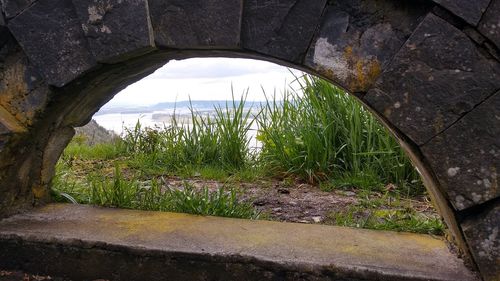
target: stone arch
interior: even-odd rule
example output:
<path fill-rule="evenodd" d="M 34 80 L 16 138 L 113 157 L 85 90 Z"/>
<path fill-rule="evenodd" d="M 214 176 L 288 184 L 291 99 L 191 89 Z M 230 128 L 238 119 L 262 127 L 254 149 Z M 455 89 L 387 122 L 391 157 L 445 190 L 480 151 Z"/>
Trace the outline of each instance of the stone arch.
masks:
<path fill-rule="evenodd" d="M 6 216 L 48 201 L 48 185 L 53 175 L 54 164 L 73 135 L 73 127 L 86 123 L 98 109 L 122 88 L 150 73 L 170 59 L 203 56 L 247 57 L 267 60 L 295 67 L 323 77 L 342 87 L 359 99 L 391 129 L 421 172 L 428 190 L 450 229 L 450 236 L 467 257 L 469 253 L 486 281 L 500 278 L 500 245 L 499 241 L 500 207 L 498 182 L 500 165 L 500 22 L 500 0 L 416 0 L 403 2 L 395 0 L 279 0 L 39 0 L 3 0 L 0 26 L 0 216 Z"/>

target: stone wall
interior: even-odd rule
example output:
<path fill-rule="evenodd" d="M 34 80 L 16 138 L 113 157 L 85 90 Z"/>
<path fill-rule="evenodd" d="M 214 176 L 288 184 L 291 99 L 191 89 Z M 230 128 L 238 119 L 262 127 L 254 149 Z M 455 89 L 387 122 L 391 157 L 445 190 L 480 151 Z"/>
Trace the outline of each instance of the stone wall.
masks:
<path fill-rule="evenodd" d="M 498 235 L 500 224 L 500 191 L 499 187 L 500 149 L 500 0 L 413 0 L 409 1 L 387 0 L 192 0 L 2 0 L 0 26 L 0 216 L 6 216 L 48 201 L 48 186 L 52 177 L 54 164 L 73 134 L 73 127 L 85 124 L 95 112 L 121 89 L 150 73 L 171 59 L 204 56 L 244 57 L 262 59 L 298 68 L 323 77 L 342 87 L 357 97 L 395 134 L 418 168 L 435 203 L 450 229 L 450 240 L 457 244 L 466 258 L 470 256 L 485 280 L 500 280 L 500 245 Z"/>

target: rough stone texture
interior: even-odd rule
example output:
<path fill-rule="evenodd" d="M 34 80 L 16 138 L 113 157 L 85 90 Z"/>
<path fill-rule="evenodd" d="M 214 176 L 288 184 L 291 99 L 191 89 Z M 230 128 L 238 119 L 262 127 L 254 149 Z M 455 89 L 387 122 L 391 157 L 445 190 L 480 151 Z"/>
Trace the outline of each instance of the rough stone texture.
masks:
<path fill-rule="evenodd" d="M 72 0 L 76 11 L 80 19 L 84 33 L 87 38 L 92 52 L 98 61 L 107 62 L 116 62 L 154 50 L 154 42 L 149 15 L 148 5 L 146 0 L 108 0 L 104 1 L 86 0 Z"/>
<path fill-rule="evenodd" d="M 320 24 L 321 16 L 326 4 L 326 0 L 281 0 L 277 1 L 263 0 L 246 0 L 244 4 L 242 27 L 242 43 L 244 48 L 293 62 L 301 62 L 307 50 L 315 31 Z"/>
<path fill-rule="evenodd" d="M 0 26 L 6 26 L 6 23 L 3 13 L 0 12 Z"/>
<path fill-rule="evenodd" d="M 33 124 L 36 114 L 41 112 L 45 108 L 48 98 L 48 91 L 47 86 L 27 58 L 21 51 L 15 55 L 9 56 L 0 68 L 0 105 L 11 113 L 18 122 L 26 126 Z"/>
<path fill-rule="evenodd" d="M 398 51 L 431 7 L 422 1 L 408 2 L 384 0 L 377 1 L 355 0 L 339 0 L 328 7 L 320 30 L 313 42 L 308 54 L 305 64 L 331 79 L 352 92 L 365 92 L 371 87 L 386 65 Z"/>
<path fill-rule="evenodd" d="M 490 2 L 490 0 L 432 0 L 442 6 L 446 9 L 463 19 L 468 23 L 474 26 L 477 25 Z"/>
<path fill-rule="evenodd" d="M 189 1 L 181 0 L 149 0 L 150 13 L 155 37 L 155 41 L 158 46 L 173 48 L 217 49 L 235 49 L 239 47 L 240 39 L 240 28 L 241 20 L 242 0 L 193 0 Z"/>
<path fill-rule="evenodd" d="M 37 65 L 49 84 L 60 87 L 66 84 L 83 73 L 96 65 L 94 58 L 88 49 L 88 45 L 80 24 L 71 2 L 66 0 L 40 0 L 18 16 L 11 20 L 8 24 L 9 28 L 32 62 Z"/>
<path fill-rule="evenodd" d="M 488 9 L 483 16 L 478 26 L 478 30 L 485 36 L 491 40 L 496 46 L 498 48 L 500 48 L 500 0 L 491 0 L 491 3 Z"/>
<path fill-rule="evenodd" d="M 498 92 L 478 106 L 448 129 L 434 138 L 421 148 L 424 154 L 437 174 L 441 185 L 448 195 L 452 204 L 456 209 L 461 210 L 484 202 L 500 196 L 500 190 L 499 186 L 500 178 L 500 114 L 498 110 L 500 106 L 500 92 Z"/>
<path fill-rule="evenodd" d="M 11 36 L 9 30 L 8 30 L 6 21 L 2 13 L 0 11 L 0 57 L 2 57 L 2 51 L 1 51 L 3 47 L 8 41 Z"/>
<path fill-rule="evenodd" d="M 2 5 L 2 9 L 4 12 L 7 18 L 11 18 L 22 12 L 24 9 L 28 8 L 31 4 L 35 2 L 37 0 L 1 0 Z"/>
<path fill-rule="evenodd" d="M 1 51 L 1 50 L 4 45 L 8 41 L 10 34 L 10 33 L 8 29 L 5 25 L 6 24 L 2 21 L 3 19 L 1 13 L 0 14 L 0 53 Z"/>
<path fill-rule="evenodd" d="M 2 153 L 4 147 L 8 141 L 10 136 L 12 132 L 0 121 L 0 153 Z M 3 167 L 5 163 L 1 163 L 3 164 L 0 164 L 0 167 Z"/>
<path fill-rule="evenodd" d="M 462 223 L 462 227 L 469 245 L 473 250 L 474 257 L 485 281 L 495 281 L 500 280 L 500 204 L 498 200 L 479 214 L 468 218 Z"/>
<path fill-rule="evenodd" d="M 118 3 L 95 26 L 78 17 L 75 7 L 84 16 L 86 0 L 41 0 L 26 8 L 16 17 L 8 20 L 8 26 L 21 46 L 0 22 L 0 193 L 0 218 L 31 208 L 41 199 L 47 198 L 47 185 L 53 172 L 53 165 L 70 135 L 67 127 L 83 124 L 118 91 L 172 59 L 206 56 L 248 57 L 273 61 L 324 75 L 360 95 L 377 80 L 376 87 L 366 95 L 365 103 L 395 132 L 412 155 L 426 182 L 450 228 L 459 242 L 463 240 L 456 218 L 462 219 L 498 201 L 498 129 L 498 91 L 500 87 L 499 63 L 488 56 L 487 51 L 498 59 L 493 37 L 486 38 L 441 7 L 435 6 L 434 12 L 441 11 L 452 24 L 431 14 L 421 19 L 429 10 L 428 2 L 385 0 L 332 0 L 326 16 L 322 19 L 326 0 L 247 0 L 244 8 L 241 0 L 149 1 L 158 40 L 166 50 L 157 50 L 137 57 L 135 42 L 145 42 L 152 37 L 128 38 L 138 33 L 129 29 L 131 19 L 144 22 L 145 0 L 100 0 L 96 2 L 105 8 Z M 40 256 L 65 255 L 73 268 L 68 269 L 60 264 L 42 265 L 69 271 L 78 271 L 80 257 L 111 274 L 117 272 L 126 278 L 136 273 L 126 267 L 108 266 L 109 255 L 115 255 L 131 265 L 150 265 L 151 256 L 146 257 L 142 248 L 82 249 L 97 244 L 51 244 L 49 239 L 34 243 L 18 241 L 17 237 L 2 244 L 0 253 L 18 253 L 22 246 L 33 267 L 40 266 Z M 324 257 L 328 265 L 318 276 L 309 265 L 297 265 L 290 271 L 289 263 L 275 267 L 259 262 L 253 267 L 254 278 L 303 279 L 300 271 L 307 269 L 306 277 L 316 278 L 340 268 L 331 266 L 331 260 L 338 264 L 337 247 L 321 242 L 317 249 L 309 241 L 320 241 L 329 235 L 322 234 L 315 238 L 303 239 L 315 252 L 312 258 L 321 257 L 321 249 L 331 249 Z M 233 244 L 239 262 L 226 265 L 226 255 L 214 264 L 214 254 L 200 262 L 199 253 L 182 257 L 189 262 L 182 274 L 190 278 L 192 264 L 206 266 L 208 276 L 216 280 L 225 269 L 247 272 L 255 260 L 238 257 L 239 250 L 254 249 L 246 228 L 227 237 L 243 237 Z M 394 237 L 365 238 L 378 247 L 362 249 L 355 245 L 345 251 L 353 255 L 341 266 L 357 265 L 387 251 L 401 246 L 379 244 Z M 431 262 L 436 252 L 423 256 L 424 267 L 417 279 L 431 279 L 436 273 L 436 263 Z M 282 248 L 283 256 L 293 259 L 296 252 L 290 252 L 289 232 L 278 232 Z M 391 280 L 381 277 L 381 267 L 368 267 L 355 272 L 351 280 L 364 279 L 368 273 L 378 272 L 377 280 Z M 277 232 L 273 230 L 257 237 L 265 252 L 273 248 L 264 243 Z M 396 261 L 404 262 L 401 268 L 416 266 L 405 256 L 391 256 L 389 267 Z M 482 268 L 495 266 L 482 261 L 481 250 L 472 246 L 471 250 Z M 65 221 L 61 229 L 48 227 L 55 233 L 67 226 L 72 229 L 78 224 Z M 491 219 L 481 218 L 474 224 L 484 223 L 499 223 Z M 166 268 L 157 266 L 145 272 L 165 272 Z M 126 231 L 121 228 L 108 237 L 115 238 Z M 243 20 L 242 49 L 240 45 L 240 21 Z M 467 240 L 473 245 L 483 232 Z M 187 242 L 175 239 L 173 245 L 185 246 Z M 102 61 L 111 62 L 97 66 L 94 54 Z M 144 5 L 131 11 L 132 1 Z M 244 275 L 232 276 L 222 277 L 245 280 Z M 143 243 L 128 236 L 127 243 Z M 163 265 L 165 255 L 159 254 L 157 261 Z M 489 10 L 484 16 L 484 22 L 492 19 Z M 496 2 L 489 5 L 493 12 L 497 9 Z M 224 236 L 217 243 L 226 247 Z M 108 25 L 113 27 L 112 34 L 106 33 Z M 117 55 L 125 61 L 108 59 Z M 409 247 L 408 252 L 415 253 L 419 250 Z M 144 238 L 152 232 L 145 228 Z M 170 268 L 179 268 L 176 260 Z M 19 259 L 8 262 L 22 264 Z M 103 49 L 106 43 L 114 48 Z M 478 51 L 476 43 L 485 48 Z M 466 171 L 459 165 L 469 165 Z M 98 9 L 97 18 L 104 14 Z M 175 233 L 189 234 L 176 229 Z M 127 43 L 113 45 L 120 40 Z M 487 218 L 499 216 L 496 212 Z M 451 25 L 462 27 L 461 31 Z"/>
<path fill-rule="evenodd" d="M 2 124 L 3 130 L 2 130 L 4 134 L 8 134 L 25 132 L 27 130 L 25 126 L 24 126 L 9 112 L 4 107 L 0 105 L 0 123 Z"/>
<path fill-rule="evenodd" d="M 447 128 L 467 112 L 497 90 L 500 86 L 500 64 L 496 61 L 485 58 L 476 48 L 474 44 L 465 34 L 434 15 L 429 14 L 395 57 L 376 84 L 374 88 L 368 92 L 364 99 L 366 103 L 385 116 L 388 120 L 416 143 L 420 145 L 424 143 Z"/>
<path fill-rule="evenodd" d="M 49 194 L 47 186 L 48 186 L 55 172 L 55 166 L 64 149 L 69 143 L 74 135 L 75 131 L 72 127 L 64 127 L 52 133 L 45 148 L 43 152 L 42 160 L 41 173 L 39 182 L 32 187 L 33 192 L 35 199 L 40 200 L 49 200 Z"/>
<path fill-rule="evenodd" d="M 0 222 L 0 266 L 21 268 L 36 271 L 43 271 L 77 280 L 111 279 L 116 280 L 161 280 L 167 276 L 172 280 L 388 280 L 436 280 L 477 280 L 450 251 L 442 240 L 425 235 L 314 225 L 197 216 L 183 214 L 99 208 L 79 205 L 53 204 L 30 213 L 9 218 Z"/>

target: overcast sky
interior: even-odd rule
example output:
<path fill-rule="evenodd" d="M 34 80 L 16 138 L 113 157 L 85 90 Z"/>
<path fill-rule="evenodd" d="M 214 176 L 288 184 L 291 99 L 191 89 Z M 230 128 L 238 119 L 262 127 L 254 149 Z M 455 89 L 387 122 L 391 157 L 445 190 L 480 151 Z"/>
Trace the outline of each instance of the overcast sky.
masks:
<path fill-rule="evenodd" d="M 179 101 L 188 100 L 190 96 L 192 100 L 224 100 L 231 99 L 231 85 L 233 85 L 235 96 L 239 98 L 245 90 L 249 88 L 248 100 L 260 101 L 265 99 L 262 89 L 270 96 L 275 89 L 279 93 L 294 80 L 294 76 L 288 68 L 268 62 L 246 59 L 210 58 L 195 58 L 185 60 L 171 61 L 151 75 L 129 86 L 114 97 L 105 107 L 150 105 L 162 102 Z M 300 76 L 303 72 L 292 70 L 295 75 Z"/>

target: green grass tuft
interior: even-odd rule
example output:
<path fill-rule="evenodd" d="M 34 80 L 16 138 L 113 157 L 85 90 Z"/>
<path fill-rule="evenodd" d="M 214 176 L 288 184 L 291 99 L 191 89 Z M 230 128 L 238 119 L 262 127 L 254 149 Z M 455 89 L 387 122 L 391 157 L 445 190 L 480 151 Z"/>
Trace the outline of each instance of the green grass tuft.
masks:
<path fill-rule="evenodd" d="M 258 118 L 259 128 L 258 138 L 263 144 L 260 161 L 273 174 L 279 173 L 298 176 L 310 182 L 336 181 L 340 187 L 349 185 L 364 188 L 378 189 L 385 184 L 394 183 L 401 187 L 406 187 L 411 183 L 417 193 L 423 191 L 419 175 L 397 142 L 383 126 L 356 100 L 338 88 L 323 80 L 308 75 L 298 79 L 304 96 L 300 97 L 300 92 L 288 91 L 283 101 L 269 100 Z"/>

